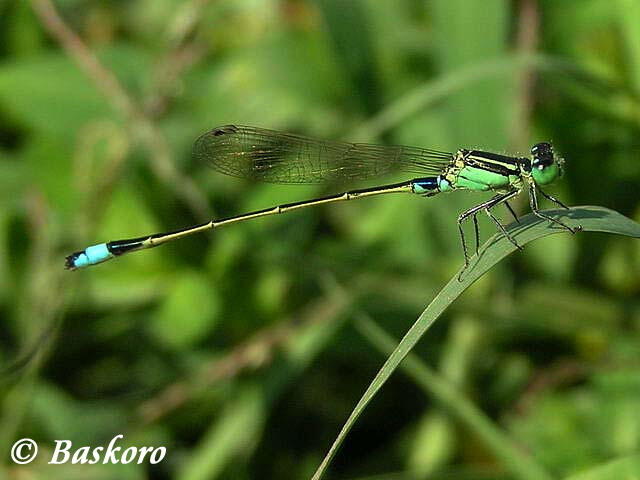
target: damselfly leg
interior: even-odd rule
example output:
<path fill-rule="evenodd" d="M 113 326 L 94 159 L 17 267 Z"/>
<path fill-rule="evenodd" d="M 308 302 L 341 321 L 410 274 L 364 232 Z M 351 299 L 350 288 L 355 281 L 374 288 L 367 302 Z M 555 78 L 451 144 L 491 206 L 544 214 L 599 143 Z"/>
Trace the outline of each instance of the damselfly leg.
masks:
<path fill-rule="evenodd" d="M 520 221 L 517 215 L 508 202 L 509 201 L 506 201 L 504 202 L 506 207 L 509 211 L 517 223 L 520 223 Z"/>
<path fill-rule="evenodd" d="M 542 189 L 538 188 L 538 191 L 546 198 L 559 206 L 564 209 L 569 210 L 569 207 L 567 206 L 558 199 L 555 197 L 543 191 Z"/>
<path fill-rule="evenodd" d="M 538 217 L 557 225 L 574 234 L 582 229 L 580 226 L 576 227 L 572 227 L 561 221 L 545 214 L 540 211 L 539 208 L 537 193 L 538 188 L 533 184 L 529 186 L 529 195 L 530 207 L 533 213 Z M 540 190 L 541 193 L 547 198 L 567 209 L 561 202 Z"/>
<path fill-rule="evenodd" d="M 484 210 L 492 221 L 494 221 L 500 230 L 511 243 L 519 249 L 521 248 L 514 238 L 510 235 L 506 229 L 489 210 L 497 205 L 504 203 L 520 193 L 517 189 L 505 193 L 499 194 L 487 201 L 475 206 L 460 214 L 457 221 L 462 245 L 465 264 L 462 273 L 469 265 L 469 257 L 468 250 L 462 223 L 470 217 L 473 217 L 476 240 L 476 246 L 479 245 L 479 233 L 476 214 Z"/>

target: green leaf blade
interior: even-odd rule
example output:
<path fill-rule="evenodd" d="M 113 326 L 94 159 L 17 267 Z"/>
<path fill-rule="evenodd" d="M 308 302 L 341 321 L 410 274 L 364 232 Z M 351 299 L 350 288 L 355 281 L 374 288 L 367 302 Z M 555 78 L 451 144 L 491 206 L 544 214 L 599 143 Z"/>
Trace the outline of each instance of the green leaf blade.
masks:
<path fill-rule="evenodd" d="M 478 254 L 472 258 L 468 269 L 459 271 L 435 297 L 408 331 L 380 369 L 354 408 L 331 447 L 313 476 L 311 480 L 320 480 L 324 474 L 335 454 L 355 422 L 376 394 L 406 356 L 440 315 L 468 288 L 478 279 L 503 259 L 517 249 L 502 234 L 496 234 L 485 243 Z M 582 206 L 564 210 L 549 210 L 544 213 L 573 227 L 581 227 L 583 232 L 598 232 L 640 238 L 640 225 L 619 213 L 606 208 L 594 206 Z M 532 214 L 520 218 L 520 223 L 511 224 L 507 229 L 522 247 L 532 241 L 556 233 L 566 233 L 566 231 L 553 226 Z"/>

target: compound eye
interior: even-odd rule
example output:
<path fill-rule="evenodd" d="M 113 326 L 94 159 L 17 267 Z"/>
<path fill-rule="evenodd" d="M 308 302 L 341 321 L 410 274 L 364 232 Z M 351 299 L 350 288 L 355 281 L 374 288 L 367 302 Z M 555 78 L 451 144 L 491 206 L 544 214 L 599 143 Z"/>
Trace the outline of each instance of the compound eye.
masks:
<path fill-rule="evenodd" d="M 546 142 L 542 142 L 537 144 L 532 147 L 531 152 L 532 157 L 533 161 L 533 167 L 542 168 L 552 165 L 554 162 L 554 155 L 553 148 L 551 144 Z"/>

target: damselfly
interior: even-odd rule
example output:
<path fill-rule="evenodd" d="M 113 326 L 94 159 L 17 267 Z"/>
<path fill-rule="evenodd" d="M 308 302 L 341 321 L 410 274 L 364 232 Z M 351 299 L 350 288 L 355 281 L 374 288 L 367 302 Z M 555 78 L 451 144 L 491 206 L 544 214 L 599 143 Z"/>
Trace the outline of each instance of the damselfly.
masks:
<path fill-rule="evenodd" d="M 498 205 L 504 204 L 517 221 L 518 217 L 507 202 L 525 190 L 529 193 L 530 208 L 535 215 L 572 233 L 578 230 L 539 210 L 538 193 L 564 208 L 568 208 L 557 199 L 541 190 L 540 186 L 548 185 L 562 175 L 564 160 L 555 155 L 551 143 L 536 143 L 531 149 L 531 158 L 511 156 L 477 150 L 461 149 L 454 153 L 407 146 L 382 146 L 366 144 L 325 141 L 254 127 L 229 125 L 212 129 L 195 140 L 193 156 L 219 172 L 232 176 L 273 183 L 301 184 L 306 183 L 321 183 L 333 180 L 362 180 L 398 172 L 409 173 L 418 177 L 407 181 L 369 188 L 348 191 L 340 194 L 282 205 L 208 222 L 174 231 L 97 244 L 66 257 L 65 267 L 72 270 L 98 264 L 129 252 L 151 248 L 203 231 L 256 218 L 283 213 L 311 206 L 392 193 L 410 193 L 430 197 L 440 193 L 467 190 L 482 192 L 494 192 L 494 197 L 461 213 L 457 219 L 466 268 L 469 264 L 469 254 L 462 223 L 471 217 L 474 225 L 476 254 L 479 248 L 478 213 L 484 212 L 511 243 L 521 249 L 517 242 L 491 210 Z"/>

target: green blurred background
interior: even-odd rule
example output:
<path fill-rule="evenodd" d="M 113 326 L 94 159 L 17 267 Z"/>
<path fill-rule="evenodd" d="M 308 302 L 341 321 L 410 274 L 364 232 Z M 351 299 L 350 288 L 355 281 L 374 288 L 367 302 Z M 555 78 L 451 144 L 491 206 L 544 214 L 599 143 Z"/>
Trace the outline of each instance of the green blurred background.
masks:
<path fill-rule="evenodd" d="M 73 273 L 62 270 L 64 256 L 89 244 L 178 228 L 208 219 L 341 191 L 343 187 L 257 185 L 217 174 L 189 158 L 193 138 L 216 125 L 239 123 L 297 132 L 321 138 L 416 145 L 447 150 L 470 147 L 526 153 L 532 143 L 549 139 L 567 161 L 567 175 L 551 190 L 569 205 L 603 205 L 640 220 L 640 141 L 640 3 L 636 0 L 307 0 L 61 0 L 5 1 L 0 1 L 0 301 L 2 378 L 0 427 L 3 475 L 15 478 L 116 479 L 306 479 L 312 475 L 347 416 L 385 358 L 364 326 L 374 321 L 397 340 L 462 263 L 455 219 L 459 212 L 485 198 L 471 193 L 424 199 L 401 195 L 323 207 L 234 226 Z M 551 478 L 562 478 L 638 452 L 640 445 L 640 246 L 630 239 L 596 234 L 557 235 L 538 241 L 500 264 L 454 304 L 418 344 L 417 355 L 492 424 L 509 446 L 532 459 Z M 492 479 L 528 478 L 509 466 L 496 447 L 415 379 L 398 372 L 367 409 L 332 464 L 329 478 Z M 70 439 L 75 446 L 104 444 L 121 432 L 128 446 L 166 445 L 168 456 L 160 465 L 48 466 L 43 452 L 35 463 L 16 467 L 7 454 L 16 438 L 33 437 L 47 453 L 56 439 Z M 480 227 L 485 239 L 494 231 L 484 220 Z M 527 213 L 525 198 L 515 208 Z"/>

